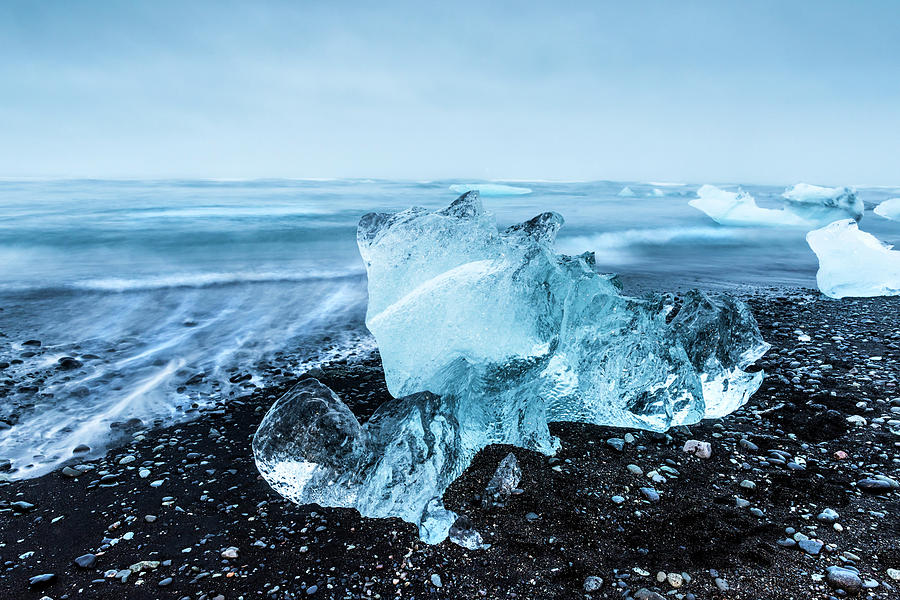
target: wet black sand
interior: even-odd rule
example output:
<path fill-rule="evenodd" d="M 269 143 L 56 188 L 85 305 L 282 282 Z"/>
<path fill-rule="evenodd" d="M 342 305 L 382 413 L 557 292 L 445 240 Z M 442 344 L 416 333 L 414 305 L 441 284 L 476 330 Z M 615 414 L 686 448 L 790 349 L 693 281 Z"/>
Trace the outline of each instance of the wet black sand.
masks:
<path fill-rule="evenodd" d="M 859 482 L 878 475 L 900 480 L 900 298 L 832 301 L 810 291 L 748 298 L 772 350 L 762 361 L 768 378 L 747 406 L 727 418 L 659 435 L 596 426 L 557 424 L 552 428 L 562 441 L 562 450 L 554 459 L 508 447 L 488 447 L 445 495 L 447 506 L 470 517 L 491 548 L 471 552 L 448 542 L 429 547 L 418 541 L 414 527 L 398 520 L 362 520 L 354 511 L 294 506 L 273 493 L 257 475 L 248 446 L 260 418 L 284 388 L 259 389 L 181 426 L 143 432 L 75 478 L 58 471 L 37 479 L 0 484 L 0 598 L 358 598 L 658 598 L 808 599 L 844 595 L 823 579 L 828 565 L 858 568 L 864 598 L 900 599 L 900 540 L 900 489 L 863 490 Z M 329 366 L 320 377 L 364 417 L 387 395 L 376 355 Z M 485 509 L 475 500 L 507 452 L 514 451 L 523 470 L 522 492 L 501 508 Z M 700 460 L 680 449 L 688 438 L 712 443 L 712 457 Z M 96 557 L 94 565 L 81 569 L 72 562 L 88 552 Z M 837 513 L 837 525 L 817 518 L 827 507 Z M 584 592 L 589 576 L 604 580 L 597 591 Z M 640 487 L 654 487 L 660 500 L 648 502 Z M 53 573 L 51 581 L 29 585 L 30 577 Z M 811 539 L 788 542 L 788 527 Z M 626 439 L 621 452 L 606 440 Z M 654 470 L 666 481 L 651 481 Z"/>

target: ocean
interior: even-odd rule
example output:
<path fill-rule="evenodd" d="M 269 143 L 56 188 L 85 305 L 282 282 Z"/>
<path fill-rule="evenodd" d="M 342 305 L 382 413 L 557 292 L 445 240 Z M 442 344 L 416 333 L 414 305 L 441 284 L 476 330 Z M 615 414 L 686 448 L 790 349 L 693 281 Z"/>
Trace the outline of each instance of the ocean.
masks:
<path fill-rule="evenodd" d="M 273 371 L 288 378 L 324 361 L 373 347 L 363 322 L 366 303 L 365 272 L 356 248 L 355 231 L 359 217 L 369 211 L 398 211 L 414 205 L 440 209 L 450 203 L 468 183 L 457 181 L 290 180 L 215 181 L 4 180 L 0 182 L 0 367 L 0 435 L 0 460 L 10 460 L 12 478 L 39 476 L 72 459 L 75 447 L 91 447 L 77 457 L 97 456 L 120 436 L 190 418 L 201 408 L 241 395 L 249 386 L 264 386 Z M 699 287 L 719 291 L 815 287 L 816 258 L 805 242 L 803 229 L 784 227 L 725 227 L 689 205 L 699 184 L 606 182 L 507 182 L 482 186 L 483 203 L 503 226 L 552 209 L 566 219 L 556 247 L 569 254 L 595 250 L 600 271 L 620 273 L 626 293 Z M 872 207 L 900 193 L 900 188 L 859 188 L 867 210 L 860 226 L 883 241 L 900 244 L 900 224 L 872 214 Z M 786 186 L 742 185 L 762 206 L 777 207 Z"/>

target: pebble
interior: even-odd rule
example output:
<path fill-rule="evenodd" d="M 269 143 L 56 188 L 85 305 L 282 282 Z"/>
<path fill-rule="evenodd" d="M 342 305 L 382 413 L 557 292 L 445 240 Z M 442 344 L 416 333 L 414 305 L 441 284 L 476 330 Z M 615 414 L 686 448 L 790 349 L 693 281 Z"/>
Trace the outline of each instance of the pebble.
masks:
<path fill-rule="evenodd" d="M 93 568 L 96 563 L 96 555 L 88 553 L 75 558 L 74 562 L 77 566 L 84 569 L 88 569 Z"/>
<path fill-rule="evenodd" d="M 168 577 L 159 581 L 158 584 L 159 587 L 166 587 L 172 584 L 173 583 L 173 579 L 172 577 Z"/>
<path fill-rule="evenodd" d="M 818 541 L 806 539 L 798 541 L 798 546 L 805 552 L 810 555 L 814 556 L 819 554 L 824 544 Z"/>
<path fill-rule="evenodd" d="M 858 593 L 862 587 L 863 583 L 858 574 L 851 570 L 843 567 L 831 566 L 826 569 L 826 579 L 829 585 L 834 588 L 844 590 L 849 594 L 854 595 Z"/>
<path fill-rule="evenodd" d="M 891 486 L 889 482 L 879 479 L 867 478 L 859 481 L 857 484 L 858 489 L 871 494 L 881 494 L 890 490 Z"/>
<path fill-rule="evenodd" d="M 82 366 L 82 362 L 72 357 L 63 357 L 58 360 L 58 368 L 65 370 L 69 370 L 78 368 Z"/>
<path fill-rule="evenodd" d="M 817 520 L 827 523 L 832 523 L 836 522 L 839 518 L 839 514 L 831 508 L 826 508 L 817 516 Z"/>
<path fill-rule="evenodd" d="M 656 503 L 660 500 L 660 496 L 658 492 L 654 488 L 648 487 L 641 487 L 640 490 L 646 499 L 652 503 Z"/>
<path fill-rule="evenodd" d="M 754 443 L 749 440 L 743 438 L 739 440 L 739 446 L 746 450 L 753 452 L 759 452 L 759 447 Z"/>

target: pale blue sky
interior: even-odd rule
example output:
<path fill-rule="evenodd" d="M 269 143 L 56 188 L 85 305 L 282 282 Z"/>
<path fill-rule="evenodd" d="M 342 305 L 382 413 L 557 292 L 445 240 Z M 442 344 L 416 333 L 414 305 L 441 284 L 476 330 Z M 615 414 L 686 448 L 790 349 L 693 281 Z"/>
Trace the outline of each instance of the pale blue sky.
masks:
<path fill-rule="evenodd" d="M 617 2 L 443 2 L 71 2 L 5 0 L 0 5 L 0 176 L 161 177 L 321 177 L 577 179 L 619 179 L 788 183 L 801 180 L 835 184 L 900 184 L 900 2 L 801 1 Z"/>

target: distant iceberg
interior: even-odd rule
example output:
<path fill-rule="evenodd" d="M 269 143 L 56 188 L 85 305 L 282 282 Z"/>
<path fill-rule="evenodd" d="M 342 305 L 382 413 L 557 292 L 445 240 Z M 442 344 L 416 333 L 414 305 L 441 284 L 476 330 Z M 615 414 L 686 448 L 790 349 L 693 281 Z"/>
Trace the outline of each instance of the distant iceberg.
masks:
<path fill-rule="evenodd" d="M 526 195 L 532 192 L 531 188 L 513 186 L 504 184 L 484 183 L 472 183 L 470 184 L 457 184 L 451 185 L 449 189 L 456 193 L 463 194 L 470 191 L 477 191 L 483 196 L 488 197 L 505 196 Z"/>
<path fill-rule="evenodd" d="M 872 235 L 859 230 L 855 220 L 845 219 L 807 233 L 807 241 L 819 260 L 817 283 L 820 290 L 826 295 L 833 298 L 900 295 L 900 252 L 892 250 L 891 246 L 885 245 Z"/>
<path fill-rule="evenodd" d="M 633 197 L 636 195 L 631 189 L 628 185 L 622 188 L 622 189 L 617 195 L 620 197 Z"/>
<path fill-rule="evenodd" d="M 688 203 L 721 224 L 732 226 L 761 226 L 816 227 L 841 219 L 850 217 L 857 221 L 861 220 L 864 209 L 863 203 L 856 195 L 854 191 L 848 188 L 826 188 L 804 184 L 798 184 L 784 192 L 785 206 L 779 209 L 764 208 L 757 205 L 753 196 L 742 190 L 735 192 L 726 191 L 711 185 L 704 185 L 697 192 L 698 197 Z"/>
<path fill-rule="evenodd" d="M 884 218 L 896 221 L 900 221 L 900 198 L 893 198 L 883 202 L 876 207 L 873 212 Z"/>
<path fill-rule="evenodd" d="M 803 183 L 798 183 L 781 195 L 788 201 L 788 209 L 798 213 L 808 220 L 813 221 L 831 222 L 838 216 L 843 218 L 850 217 L 857 221 L 862 219 L 865 208 L 863 201 L 859 199 L 854 190 L 850 188 L 834 188 L 822 187 Z M 846 214 L 836 215 L 838 211 Z"/>
<path fill-rule="evenodd" d="M 697 192 L 698 198 L 690 201 L 690 206 L 700 210 L 722 225 L 735 226 L 756 226 L 760 225 L 801 227 L 811 225 L 808 221 L 801 217 L 784 209 L 772 209 L 759 207 L 751 195 L 741 190 L 737 192 L 729 192 L 708 184 L 701 187 Z"/>

